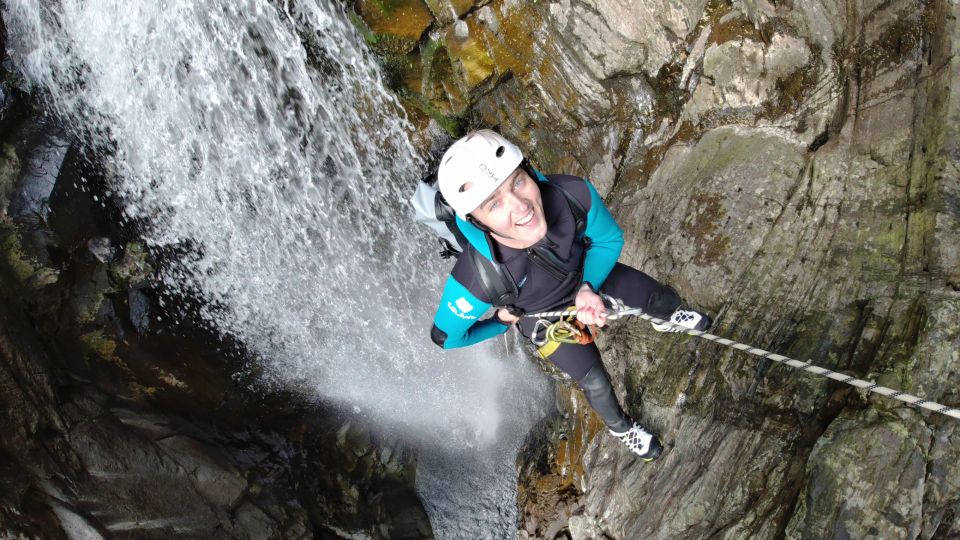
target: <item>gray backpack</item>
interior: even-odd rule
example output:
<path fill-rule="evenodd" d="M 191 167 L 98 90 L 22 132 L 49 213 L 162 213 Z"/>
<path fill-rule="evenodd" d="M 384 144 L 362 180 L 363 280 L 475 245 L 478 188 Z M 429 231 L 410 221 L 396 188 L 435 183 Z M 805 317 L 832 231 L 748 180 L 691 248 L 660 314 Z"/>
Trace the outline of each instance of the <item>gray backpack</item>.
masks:
<path fill-rule="evenodd" d="M 429 227 L 437 234 L 441 249 L 440 256 L 445 259 L 451 257 L 458 258 L 465 251 L 474 266 L 482 288 L 491 304 L 497 307 L 513 307 L 519 294 L 518 287 L 504 266 L 487 258 L 471 246 L 457 225 L 455 212 L 443 197 L 438 188 L 435 174 L 431 173 L 422 179 L 410 201 L 415 210 L 415 221 L 422 223 Z"/>

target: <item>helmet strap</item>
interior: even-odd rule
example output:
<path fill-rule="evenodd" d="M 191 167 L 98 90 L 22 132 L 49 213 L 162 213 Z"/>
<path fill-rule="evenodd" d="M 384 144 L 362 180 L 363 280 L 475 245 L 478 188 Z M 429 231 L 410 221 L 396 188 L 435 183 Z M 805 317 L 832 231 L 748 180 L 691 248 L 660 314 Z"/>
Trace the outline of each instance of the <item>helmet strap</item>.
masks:
<path fill-rule="evenodd" d="M 490 228 L 471 215 L 467 215 L 467 221 L 479 229 L 483 232 L 489 234 L 494 234 L 500 237 L 512 240 L 518 240 L 512 237 L 505 234 L 500 233 Z"/>

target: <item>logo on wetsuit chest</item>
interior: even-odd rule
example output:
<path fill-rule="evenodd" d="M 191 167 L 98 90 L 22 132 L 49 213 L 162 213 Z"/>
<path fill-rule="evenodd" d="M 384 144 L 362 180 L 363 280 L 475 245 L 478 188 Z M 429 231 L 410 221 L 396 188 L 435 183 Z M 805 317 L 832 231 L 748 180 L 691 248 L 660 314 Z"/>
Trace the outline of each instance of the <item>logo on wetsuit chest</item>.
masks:
<path fill-rule="evenodd" d="M 466 299 L 465 297 L 461 297 L 454 302 L 448 302 L 448 308 L 457 316 L 463 319 L 472 320 L 477 319 L 477 316 L 467 315 L 468 312 L 472 311 L 473 307 Z"/>

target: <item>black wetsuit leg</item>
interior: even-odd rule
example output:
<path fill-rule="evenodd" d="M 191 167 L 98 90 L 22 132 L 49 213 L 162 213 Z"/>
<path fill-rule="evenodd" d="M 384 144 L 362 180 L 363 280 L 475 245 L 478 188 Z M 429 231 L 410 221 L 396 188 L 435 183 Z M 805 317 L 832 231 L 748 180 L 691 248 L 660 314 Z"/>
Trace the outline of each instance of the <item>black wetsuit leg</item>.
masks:
<path fill-rule="evenodd" d="M 596 345 L 591 343 L 587 345 L 569 344 L 563 344 L 548 358 L 556 365 L 571 376 L 581 388 L 589 404 L 601 417 L 609 428 L 616 432 L 626 432 L 632 425 L 632 420 L 624 413 L 617 400 L 608 375 L 601 362 L 601 357 Z"/>
<path fill-rule="evenodd" d="M 659 318 L 668 318 L 681 303 L 681 299 L 673 288 L 661 284 L 648 275 L 629 266 L 617 263 L 605 281 L 601 289 L 604 293 L 621 300 L 629 307 L 639 307 L 646 313 Z"/>
<path fill-rule="evenodd" d="M 608 375 L 603 367 L 600 353 L 594 343 L 586 345 L 572 344 L 561 344 L 548 359 L 577 382 L 591 407 L 598 413 L 610 429 L 616 432 L 624 432 L 630 429 L 633 423 L 629 416 L 624 413 L 617 400 Z M 521 330 L 528 338 L 533 327 L 533 319 L 521 319 Z"/>
<path fill-rule="evenodd" d="M 590 405 L 601 417 L 609 429 L 617 433 L 624 433 L 632 427 L 633 421 L 621 408 L 615 394 L 609 377 L 602 364 L 597 363 L 581 380 L 577 381 Z"/>

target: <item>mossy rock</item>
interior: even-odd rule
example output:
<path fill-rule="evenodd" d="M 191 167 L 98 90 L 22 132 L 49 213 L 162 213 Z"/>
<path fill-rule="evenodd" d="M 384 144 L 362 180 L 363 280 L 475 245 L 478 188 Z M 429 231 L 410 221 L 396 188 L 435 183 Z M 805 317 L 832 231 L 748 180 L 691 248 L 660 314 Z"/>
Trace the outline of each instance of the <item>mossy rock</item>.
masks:
<path fill-rule="evenodd" d="M 108 272 L 112 283 L 116 285 L 120 288 L 125 288 L 127 284 L 145 280 L 152 273 L 153 269 L 150 255 L 145 246 L 139 242 L 130 242 L 125 246 L 123 257 L 118 261 L 110 265 Z"/>
<path fill-rule="evenodd" d="M 398 94 L 403 104 L 409 106 L 408 110 L 412 109 L 417 111 L 426 117 L 435 121 L 441 127 L 452 137 L 460 137 L 464 132 L 464 122 L 462 118 L 455 115 L 448 115 L 442 110 L 433 105 L 429 100 L 418 94 L 406 91 L 401 89 Z"/>
<path fill-rule="evenodd" d="M 13 146 L 5 143 L 0 150 L 0 216 L 6 215 L 6 207 L 11 197 L 16 182 L 22 167 L 20 160 Z"/>
<path fill-rule="evenodd" d="M 2 254 L 2 261 L 4 273 L 13 278 L 12 286 L 18 287 L 26 285 L 34 274 L 36 270 L 24 254 L 18 237 L 16 231 L 12 228 L 4 227 L 0 227 L 0 254 Z"/>
<path fill-rule="evenodd" d="M 476 5 L 484 3 L 473 0 L 425 0 L 425 1 L 437 19 L 444 23 L 450 23 L 456 18 L 461 17 Z"/>
<path fill-rule="evenodd" d="M 521 78 L 528 77 L 534 68 L 544 68 L 545 59 L 539 63 L 530 62 L 534 55 L 534 37 L 529 28 L 542 26 L 545 22 L 535 8 L 528 4 L 509 5 L 501 0 L 497 0 L 481 11 L 486 11 L 486 18 L 479 12 L 473 13 L 447 30 L 444 41 L 451 59 L 461 65 L 465 84 L 471 90 L 494 76 L 499 77 L 509 72 Z"/>
<path fill-rule="evenodd" d="M 116 341 L 106 336 L 102 330 L 96 330 L 81 336 L 81 340 L 91 354 L 103 360 L 112 361 L 114 354 L 116 353 L 117 345 Z"/>
<path fill-rule="evenodd" d="M 447 30 L 445 37 L 446 48 L 451 58 L 460 64 L 465 85 L 471 90 L 489 79 L 494 75 L 497 66 L 488 51 L 486 44 L 486 30 L 476 19 L 471 17 L 465 21 L 461 21 Z"/>
<path fill-rule="evenodd" d="M 356 0 L 355 11 L 369 28 L 370 34 L 365 33 L 365 38 L 375 47 L 386 53 L 393 54 L 402 54 L 413 50 L 419 42 L 422 35 L 433 22 L 433 15 L 422 0 Z"/>

